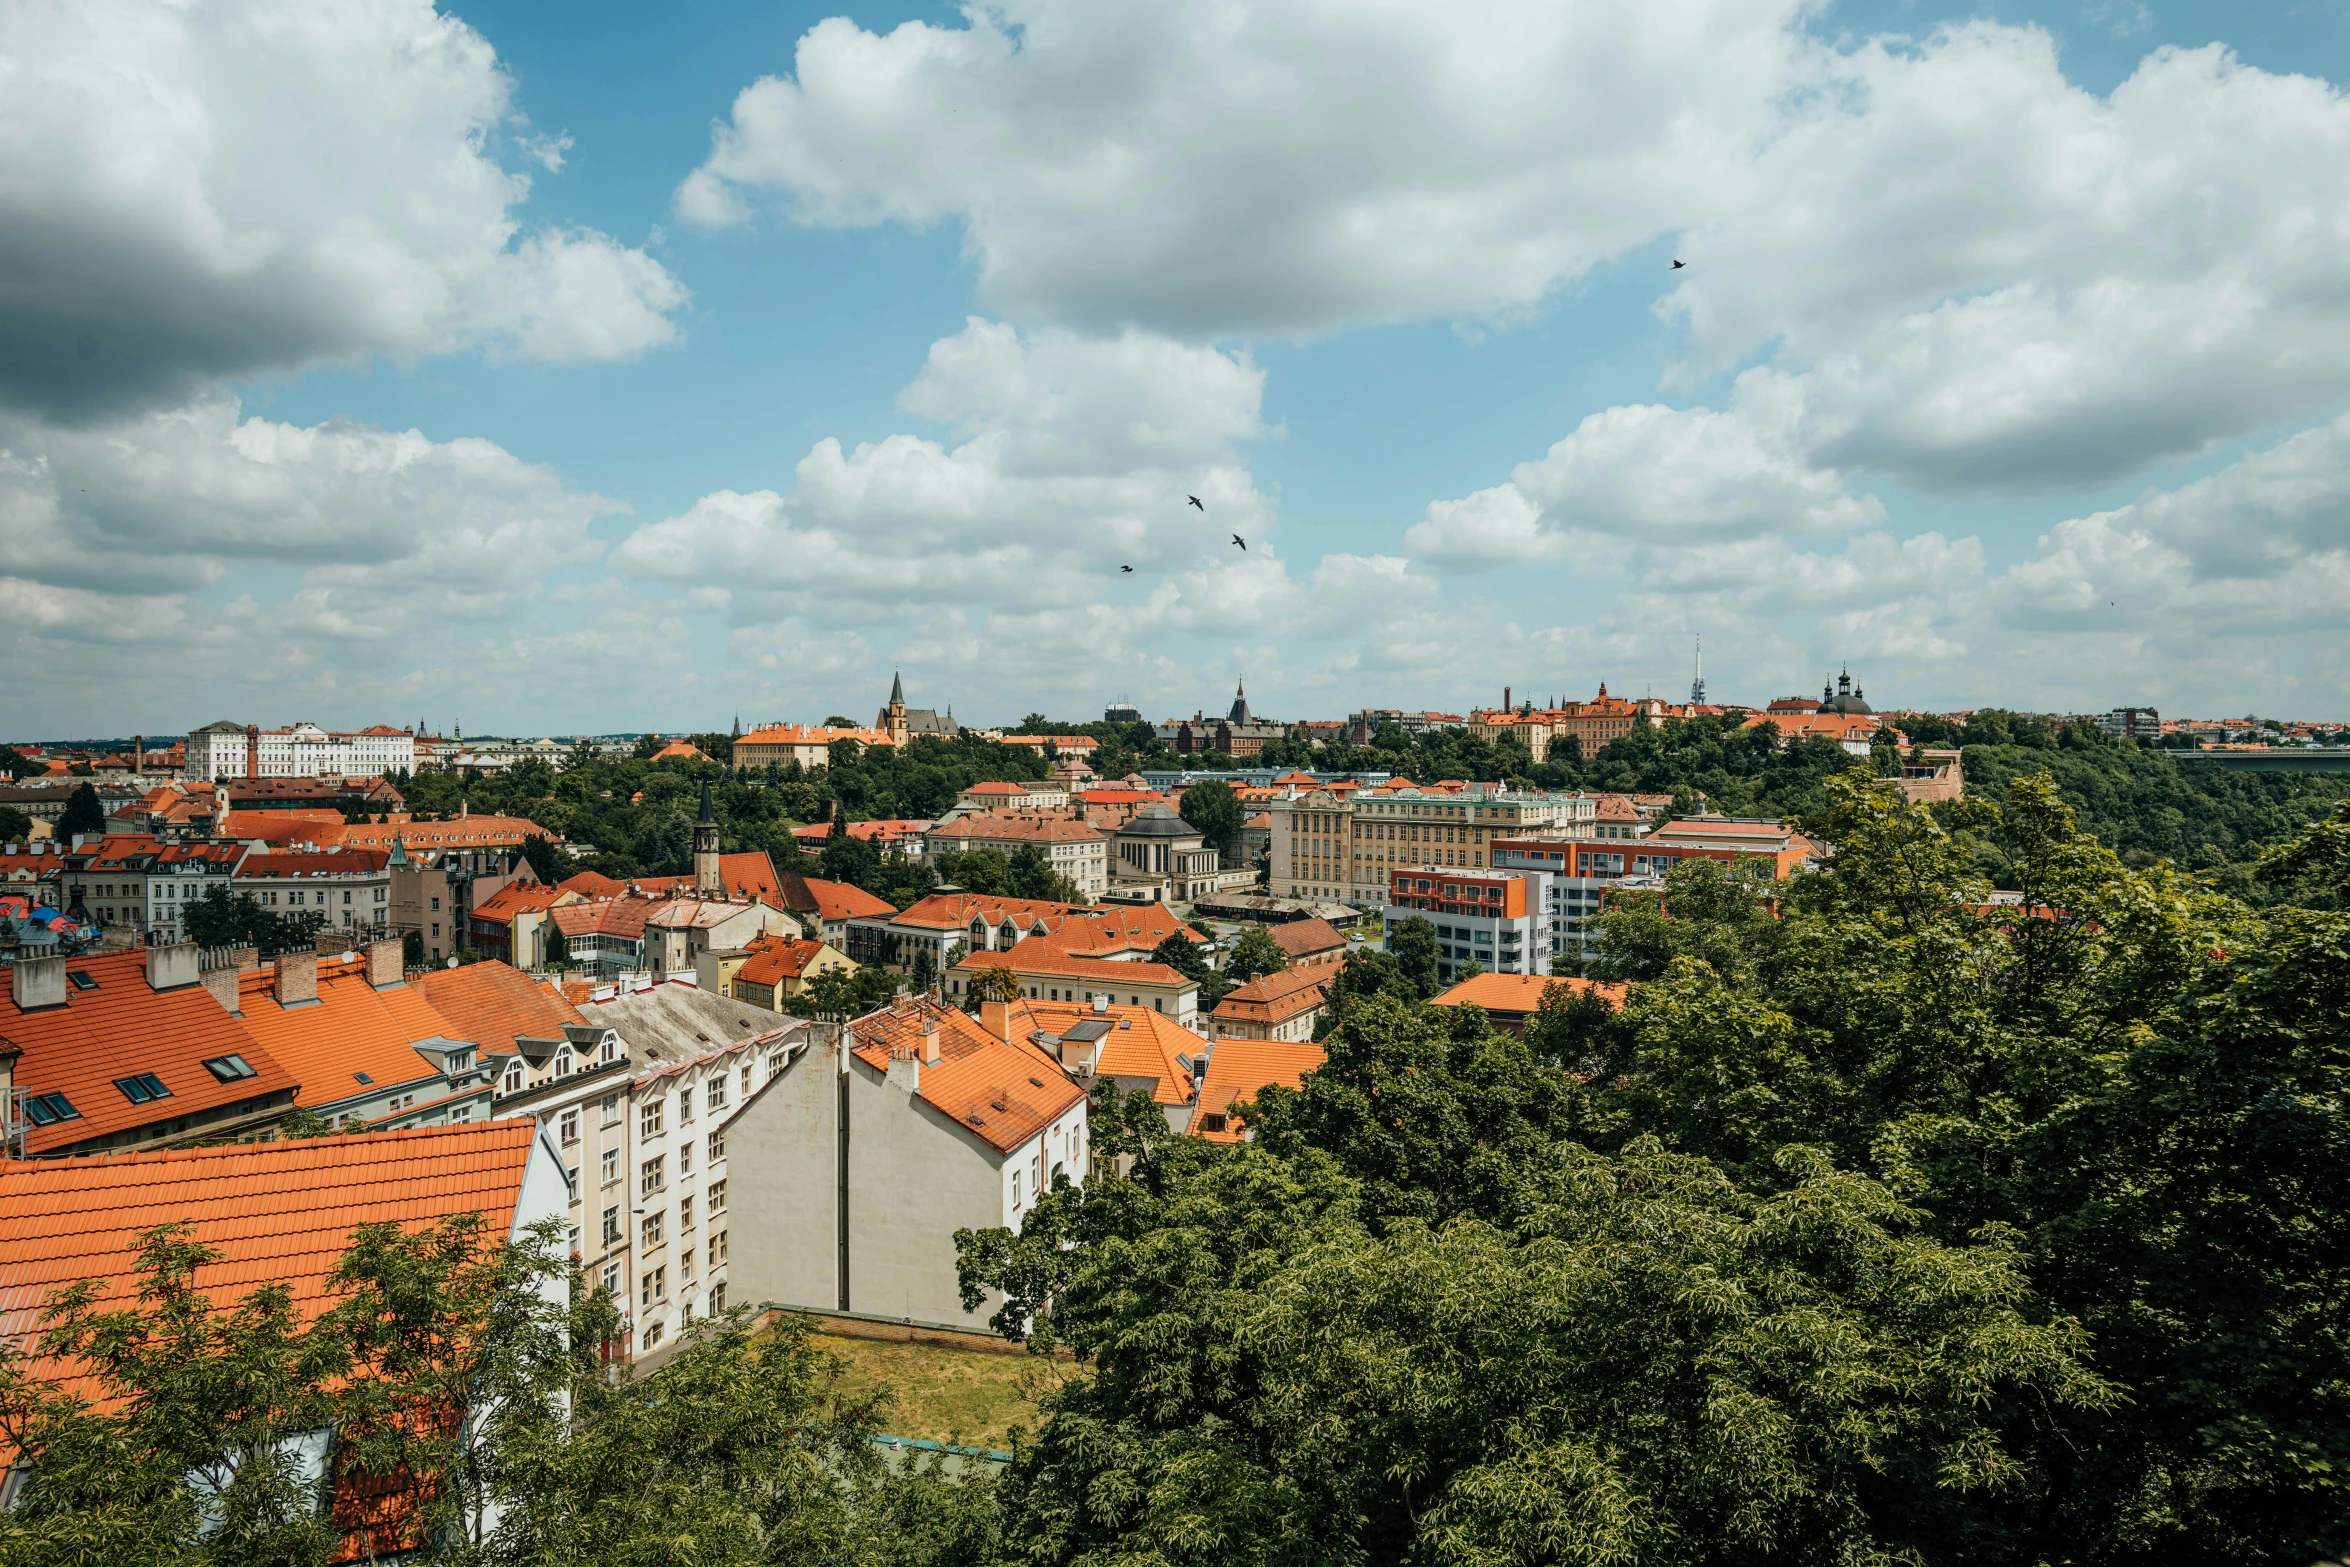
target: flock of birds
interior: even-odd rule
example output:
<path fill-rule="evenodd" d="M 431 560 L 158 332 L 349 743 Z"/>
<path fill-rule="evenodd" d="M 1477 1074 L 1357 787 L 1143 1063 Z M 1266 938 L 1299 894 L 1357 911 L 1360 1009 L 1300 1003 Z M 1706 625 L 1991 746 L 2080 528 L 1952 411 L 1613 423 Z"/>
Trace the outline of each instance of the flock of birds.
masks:
<path fill-rule="evenodd" d="M 1206 509 L 1201 499 L 1195 495 L 1186 495 L 1188 504 L 1204 513 Z M 1247 546 L 1244 537 L 1234 532 L 1231 536 L 1231 542 L 1245 553 Z M 1123 574 L 1133 574 L 1134 568 L 1130 564 L 1119 567 Z"/>
<path fill-rule="evenodd" d="M 1197 495 L 1187 495 L 1186 499 L 1189 505 L 1205 513 L 1206 509 L 1202 500 Z M 1248 549 L 1244 538 L 1237 533 L 1233 533 L 1230 541 L 1244 552 Z M 1679 270 L 1685 268 L 1686 262 L 1674 257 L 1671 261 L 1671 270 Z M 1121 574 L 1132 574 L 1135 568 L 1128 563 L 1120 566 Z"/>

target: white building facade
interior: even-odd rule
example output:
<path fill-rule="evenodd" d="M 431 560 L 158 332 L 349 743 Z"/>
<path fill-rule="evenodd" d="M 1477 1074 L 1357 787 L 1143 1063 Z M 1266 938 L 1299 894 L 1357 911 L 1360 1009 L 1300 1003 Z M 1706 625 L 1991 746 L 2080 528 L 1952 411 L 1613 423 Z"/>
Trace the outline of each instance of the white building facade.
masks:
<path fill-rule="evenodd" d="M 410 732 L 381 724 L 357 731 L 331 732 L 307 721 L 271 731 L 223 720 L 202 726 L 187 735 L 184 774 L 190 780 L 296 777 L 371 777 L 415 768 L 415 738 Z"/>

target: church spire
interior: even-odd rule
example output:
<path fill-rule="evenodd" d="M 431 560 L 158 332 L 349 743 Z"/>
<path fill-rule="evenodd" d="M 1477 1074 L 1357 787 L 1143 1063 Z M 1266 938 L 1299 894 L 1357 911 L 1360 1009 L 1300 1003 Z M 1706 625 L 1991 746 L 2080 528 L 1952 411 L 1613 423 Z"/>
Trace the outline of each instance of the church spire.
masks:
<path fill-rule="evenodd" d="M 724 892 L 719 849 L 719 827 L 714 812 L 710 782 L 706 778 L 702 785 L 700 813 L 694 828 L 693 863 L 696 893 L 704 897 L 719 897 Z"/>
<path fill-rule="evenodd" d="M 891 706 L 903 706 L 902 679 L 898 672 L 893 671 L 893 684 L 889 699 Z"/>

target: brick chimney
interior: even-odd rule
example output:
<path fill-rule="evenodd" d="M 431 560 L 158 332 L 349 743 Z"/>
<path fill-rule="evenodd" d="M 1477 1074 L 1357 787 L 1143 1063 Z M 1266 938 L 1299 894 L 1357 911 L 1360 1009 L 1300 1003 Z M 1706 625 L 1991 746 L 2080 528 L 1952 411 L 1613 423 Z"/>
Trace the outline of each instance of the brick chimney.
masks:
<path fill-rule="evenodd" d="M 395 936 L 369 943 L 365 949 L 367 961 L 367 978 L 371 986 L 378 990 L 401 984 L 404 979 L 404 950 L 402 937 Z"/>
<path fill-rule="evenodd" d="M 234 964 L 206 969 L 202 975 L 202 983 L 206 991 L 232 1016 L 242 1016 L 239 989 L 239 970 Z"/>
<path fill-rule="evenodd" d="M 285 953 L 275 959 L 275 996 L 281 1007 L 315 1004 L 317 1000 L 317 959 L 315 953 Z"/>
<path fill-rule="evenodd" d="M 935 1067 L 941 1064 L 940 1034 L 935 1019 L 925 1017 L 922 1027 L 922 1059 L 925 1065 Z"/>

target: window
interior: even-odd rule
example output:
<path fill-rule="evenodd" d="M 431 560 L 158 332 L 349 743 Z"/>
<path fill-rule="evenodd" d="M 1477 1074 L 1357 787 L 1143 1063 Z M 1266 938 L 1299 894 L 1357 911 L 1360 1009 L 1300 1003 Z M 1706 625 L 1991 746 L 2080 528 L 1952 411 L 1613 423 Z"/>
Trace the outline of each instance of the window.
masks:
<path fill-rule="evenodd" d="M 603 1150 L 601 1157 L 601 1184 L 610 1185 L 618 1181 L 620 1152 L 616 1147 Z"/>
<path fill-rule="evenodd" d="M 222 1083 L 232 1082 L 257 1075 L 257 1071 L 238 1054 L 230 1054 L 220 1057 L 205 1059 L 201 1064 Z M 372 1081 L 361 1075 L 360 1080 L 364 1083 Z"/>
<path fill-rule="evenodd" d="M 575 1259 L 580 1253 L 581 1249 L 581 1235 L 580 1228 L 577 1224 L 573 1224 L 568 1227 L 568 1250 Z"/>
<path fill-rule="evenodd" d="M 648 1323 L 643 1334 L 642 1349 L 649 1350 L 658 1346 L 663 1338 L 663 1325 L 658 1319 Z"/>
<path fill-rule="evenodd" d="M 688 1194 L 681 1197 L 679 1203 L 679 1217 L 678 1228 L 682 1231 L 694 1228 L 694 1197 Z"/>
<path fill-rule="evenodd" d="M 709 1081 L 707 1088 L 707 1108 L 713 1113 L 723 1109 L 727 1103 L 727 1080 L 725 1074 L 721 1072 L 713 1076 Z"/>
<path fill-rule="evenodd" d="M 689 1243 L 682 1248 L 680 1258 L 681 1282 L 690 1284 L 695 1277 L 696 1253 Z"/>
<path fill-rule="evenodd" d="M 740 1095 L 747 1099 L 751 1093 L 753 1067 L 745 1063 L 740 1069 Z"/>
<path fill-rule="evenodd" d="M 607 1294 L 618 1296 L 621 1287 L 620 1282 L 621 1265 L 617 1262 L 611 1262 L 604 1265 L 601 1277 L 601 1287 Z"/>
<path fill-rule="evenodd" d="M 712 1285 L 709 1292 L 707 1312 L 712 1316 L 724 1312 L 725 1292 L 725 1282 L 721 1281 Z"/>
<path fill-rule="evenodd" d="M 559 1141 L 564 1146 L 576 1145 L 580 1139 L 580 1111 L 575 1108 L 563 1112 L 559 1119 Z"/>
<path fill-rule="evenodd" d="M 553 1059 L 552 1076 L 558 1079 L 568 1076 L 573 1069 L 573 1058 L 570 1049 L 566 1046 L 558 1050 Z"/>
<path fill-rule="evenodd" d="M 601 1125 L 609 1127 L 619 1124 L 621 1117 L 618 1094 L 608 1094 L 601 1100 Z"/>
<path fill-rule="evenodd" d="M 725 1159 L 725 1134 L 723 1130 L 717 1130 L 710 1133 L 707 1140 L 707 1162 L 714 1164 Z"/>
<path fill-rule="evenodd" d="M 1021 1173 L 1016 1169 L 1012 1172 L 1011 1194 L 1013 1207 L 1017 1208 L 1022 1203 L 1022 1182 Z"/>
<path fill-rule="evenodd" d="M 640 1168 L 640 1194 L 648 1195 L 663 1190 L 665 1186 L 664 1157 L 657 1156 L 643 1162 Z"/>
<path fill-rule="evenodd" d="M 144 1104 L 160 1098 L 171 1097 L 170 1092 L 153 1073 L 141 1073 L 133 1076 L 114 1080 L 116 1086 L 132 1104 Z"/>
<path fill-rule="evenodd" d="M 641 1282 L 641 1303 L 647 1307 L 659 1300 L 666 1300 L 665 1267 L 655 1267 L 645 1273 Z"/>
<path fill-rule="evenodd" d="M 664 1212 L 657 1210 L 644 1216 L 640 1223 L 640 1245 L 648 1249 L 662 1245 L 665 1239 L 664 1230 Z"/>
<path fill-rule="evenodd" d="M 712 1233 L 707 1244 L 708 1266 L 715 1267 L 725 1262 L 728 1256 L 728 1231 L 720 1230 Z"/>
<path fill-rule="evenodd" d="M 622 1238 L 620 1208 L 615 1205 L 606 1207 L 603 1211 L 603 1243 L 607 1246 L 618 1244 Z"/>
<path fill-rule="evenodd" d="M 605 1038 L 599 1049 L 598 1060 L 599 1065 L 612 1064 L 620 1059 L 620 1048 L 616 1035 Z"/>
<path fill-rule="evenodd" d="M 654 1097 L 644 1102 L 640 1109 L 640 1137 L 652 1137 L 663 1133 L 662 1098 Z"/>
<path fill-rule="evenodd" d="M 693 1142 L 689 1139 L 682 1140 L 677 1150 L 678 1172 L 682 1178 L 691 1174 L 692 1166 Z"/>
<path fill-rule="evenodd" d="M 707 1209 L 713 1215 L 723 1212 L 726 1206 L 727 1183 L 723 1180 L 710 1182 L 706 1190 Z"/>
<path fill-rule="evenodd" d="M 440 907 L 440 899 L 437 895 L 430 898 L 430 909 L 435 912 L 439 911 Z"/>
<path fill-rule="evenodd" d="M 523 1062 L 517 1058 L 507 1069 L 500 1091 L 507 1094 L 521 1093 L 526 1084 L 526 1074 Z"/>
<path fill-rule="evenodd" d="M 79 1118 L 79 1112 L 62 1092 L 25 1095 L 22 1101 L 24 1111 L 36 1125 L 47 1126 L 63 1120 Z"/>
<path fill-rule="evenodd" d="M 681 1126 L 692 1122 L 694 1115 L 694 1094 L 690 1087 L 679 1091 L 677 1118 Z"/>

